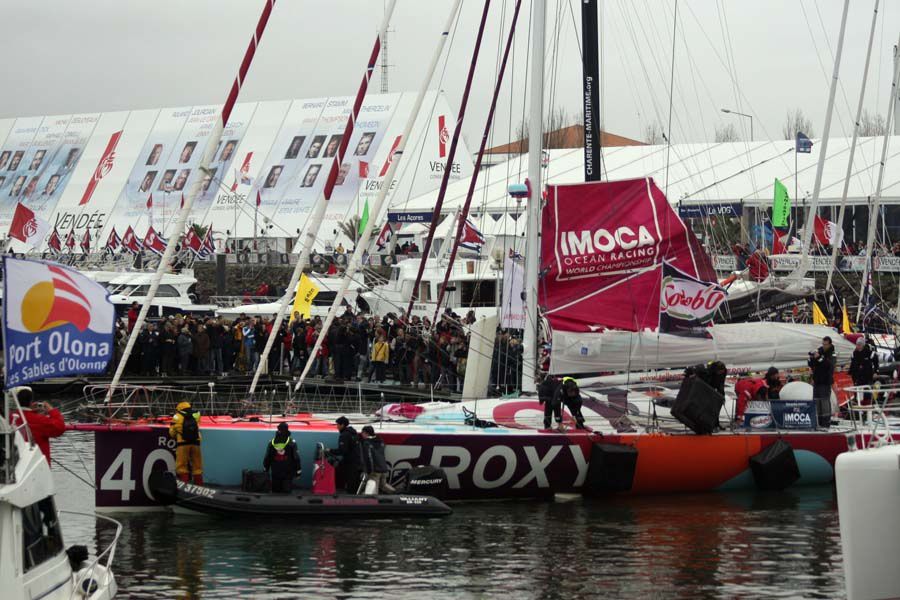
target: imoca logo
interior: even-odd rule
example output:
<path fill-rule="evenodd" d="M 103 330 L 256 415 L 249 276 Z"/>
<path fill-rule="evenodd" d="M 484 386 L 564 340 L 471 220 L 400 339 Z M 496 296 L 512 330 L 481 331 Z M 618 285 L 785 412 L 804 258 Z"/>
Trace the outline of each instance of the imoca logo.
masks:
<path fill-rule="evenodd" d="M 91 304 L 66 272 L 54 266 L 48 266 L 52 276 L 50 280 L 36 283 L 25 293 L 22 304 L 22 322 L 28 332 L 35 333 L 45 331 L 71 323 L 81 332 L 86 330 L 91 320 Z"/>

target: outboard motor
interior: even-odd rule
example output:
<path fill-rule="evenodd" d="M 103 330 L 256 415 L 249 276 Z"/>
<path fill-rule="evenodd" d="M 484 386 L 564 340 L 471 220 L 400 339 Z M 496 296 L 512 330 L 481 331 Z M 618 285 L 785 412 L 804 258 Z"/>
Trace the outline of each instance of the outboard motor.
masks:
<path fill-rule="evenodd" d="M 408 494 L 432 496 L 439 499 L 446 497 L 449 486 L 447 477 L 443 469 L 428 465 L 409 468 L 406 472 L 397 488 L 399 492 Z"/>

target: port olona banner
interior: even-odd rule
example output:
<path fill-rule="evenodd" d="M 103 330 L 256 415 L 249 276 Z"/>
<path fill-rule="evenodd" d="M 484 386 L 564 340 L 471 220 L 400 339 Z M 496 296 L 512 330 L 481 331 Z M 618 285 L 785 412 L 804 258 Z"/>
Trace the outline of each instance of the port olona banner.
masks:
<path fill-rule="evenodd" d="M 5 388 L 9 388 L 50 377 L 103 372 L 112 357 L 115 313 L 106 289 L 78 272 L 54 263 L 4 257 L 3 320 L 4 354 L 6 369 Z"/>
<path fill-rule="evenodd" d="M 710 337 L 707 329 L 712 323 L 714 315 L 727 296 L 726 290 L 715 283 L 702 281 L 683 272 L 664 261 L 660 270 L 662 279 L 660 289 L 659 332 L 696 337 Z"/>
<path fill-rule="evenodd" d="M 657 328 L 660 279 L 659 269 L 663 259 L 688 276 L 703 281 L 716 281 L 716 276 L 711 261 L 692 232 L 677 215 L 651 178 L 608 182 L 597 182 L 547 186 L 547 201 L 542 214 L 541 266 L 542 282 L 538 287 L 540 305 L 554 330 L 587 332 L 614 329 L 636 331 Z"/>

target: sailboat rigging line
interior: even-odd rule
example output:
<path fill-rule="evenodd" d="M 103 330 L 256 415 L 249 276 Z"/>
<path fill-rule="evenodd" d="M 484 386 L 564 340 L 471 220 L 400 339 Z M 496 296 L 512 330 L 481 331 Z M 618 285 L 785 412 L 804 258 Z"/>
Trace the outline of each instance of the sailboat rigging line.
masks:
<path fill-rule="evenodd" d="M 893 74 L 890 97 L 887 111 L 885 132 L 883 138 L 883 144 L 878 176 L 874 197 L 869 212 L 864 269 L 860 284 L 860 299 L 865 296 L 865 290 L 870 272 L 872 257 L 872 251 L 875 239 L 885 169 L 889 146 L 894 104 L 898 87 L 898 78 L 900 78 L 900 60 L 898 60 Z M 858 323 L 862 315 L 863 304 L 861 300 L 857 310 L 856 320 Z M 896 49 L 900 50 L 900 40 Z M 900 301 L 900 292 L 898 292 L 898 301 Z"/>
<path fill-rule="evenodd" d="M 668 199 L 669 196 L 669 156 L 672 146 L 672 110 L 675 100 L 675 50 L 678 39 L 678 0 L 675 0 L 675 5 L 672 17 L 672 59 L 669 70 L 669 121 L 666 127 L 666 181 L 665 194 Z"/>
<path fill-rule="evenodd" d="M 473 171 L 464 203 L 460 213 L 457 218 L 456 233 L 450 253 L 443 281 L 439 289 L 433 321 L 436 323 L 441 306 L 463 234 L 469 214 L 470 208 L 482 162 L 491 130 L 499 96 L 501 90 L 511 48 L 514 42 L 514 36 L 522 0 L 516 0 L 507 38 L 491 101 Z M 420 267 L 420 274 L 426 259 L 423 257 Z M 449 242 L 448 238 L 445 243 Z"/>
<path fill-rule="evenodd" d="M 301 251 L 289 282 L 281 301 L 271 329 L 272 333 L 267 337 L 266 344 L 261 355 L 249 389 L 249 394 L 252 398 L 263 370 L 267 367 L 269 356 L 284 318 L 285 309 L 293 296 L 300 278 L 303 268 L 307 265 L 310 253 L 314 244 L 335 185 L 341 163 L 348 148 L 355 124 L 367 92 L 369 83 L 374 72 L 381 48 L 381 41 L 385 37 L 396 2 L 396 0 L 390 0 L 384 14 L 383 20 L 371 52 L 339 145 L 334 157 L 321 195 L 318 199 L 306 227 L 305 235 L 301 236 Z M 388 183 L 382 187 L 390 187 Z"/>
<path fill-rule="evenodd" d="M 418 296 L 418 291 L 430 251 L 432 247 L 435 233 L 452 171 L 452 167 L 456 154 L 463 124 L 478 58 L 485 31 L 485 27 L 490 7 L 490 0 L 485 0 L 474 49 L 461 101 L 456 123 L 447 155 L 446 165 L 441 181 L 438 197 L 434 208 L 430 226 L 422 250 L 422 256 L 406 312 L 406 318 L 410 317 L 413 306 Z"/>
<path fill-rule="evenodd" d="M 396 174 L 398 165 L 402 162 L 406 144 L 410 136 L 440 58 L 442 54 L 451 28 L 462 0 L 454 0 L 448 20 L 441 34 L 422 84 L 411 109 L 392 160 L 389 165 L 384 181 L 391 182 Z M 294 389 L 300 388 L 312 365 L 313 359 L 316 355 L 333 321 L 350 284 L 351 279 L 360 265 L 363 252 L 368 246 L 372 231 L 371 228 L 366 228 L 360 237 L 348 262 L 341 285 L 335 296 L 319 335 Z M 382 185 L 371 208 L 371 214 L 381 215 L 390 185 Z"/>
<path fill-rule="evenodd" d="M 252 39 L 247 47 L 231 89 L 221 111 L 221 117 L 217 122 L 215 128 L 211 131 L 198 168 L 200 172 L 207 173 L 214 157 L 216 150 L 240 91 L 241 85 L 249 70 L 258 45 L 262 37 L 275 4 L 275 0 L 266 0 Z M 110 401 L 113 393 L 121 378 L 135 343 L 154 300 L 164 273 L 169 267 L 172 256 L 177 245 L 174 240 L 169 240 L 149 287 L 146 298 L 141 308 L 106 395 L 106 402 Z M 202 184 L 202 177 L 197 177 L 190 187 L 180 211 L 174 230 L 183 231 Z"/>
<path fill-rule="evenodd" d="M 834 64 L 833 72 L 825 118 L 823 133 L 820 143 L 819 155 L 813 191 L 813 195 L 804 225 L 803 237 L 801 241 L 801 248 L 800 265 L 795 275 L 798 280 L 804 276 L 808 266 L 809 252 L 814 227 L 812 225 L 817 214 L 828 144 L 836 91 L 839 78 L 840 63 L 849 9 L 849 0 L 845 0 Z"/>
<path fill-rule="evenodd" d="M 859 98 L 853 129 L 853 133 L 849 155 L 847 169 L 842 192 L 839 214 L 837 222 L 841 232 L 840 243 L 832 243 L 832 254 L 831 267 L 828 272 L 825 289 L 826 293 L 832 289 L 833 277 L 839 249 L 844 244 L 843 235 L 844 222 L 846 211 L 846 201 L 853 168 L 854 157 L 859 133 L 861 116 L 863 108 L 870 60 L 877 23 L 879 0 L 875 0 L 871 28 L 868 42 Z"/>
<path fill-rule="evenodd" d="M 715 181 L 709 185 L 694 191 L 684 196 L 681 200 L 686 200 L 691 198 L 695 195 L 703 192 L 733 178 L 737 177 L 773 160 L 783 156 L 793 151 L 793 146 L 786 150 L 764 159 L 747 167 L 742 168 L 738 171 Z"/>

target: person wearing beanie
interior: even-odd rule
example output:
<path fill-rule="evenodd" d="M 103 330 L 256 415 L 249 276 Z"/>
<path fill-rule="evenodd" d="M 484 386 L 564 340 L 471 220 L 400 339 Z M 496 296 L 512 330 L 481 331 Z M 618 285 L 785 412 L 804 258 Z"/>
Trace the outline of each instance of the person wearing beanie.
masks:
<path fill-rule="evenodd" d="M 272 485 L 272 491 L 276 493 L 291 493 L 293 485 L 293 479 L 301 476 L 301 463 L 297 446 L 290 433 L 287 423 L 283 422 L 277 426 L 276 434 L 267 447 L 263 463 L 264 469 L 269 472 Z"/>
<path fill-rule="evenodd" d="M 332 454 L 340 459 L 336 471 L 336 482 L 338 487 L 343 487 L 347 493 L 355 494 L 358 490 L 361 478 L 361 460 L 358 434 L 344 415 L 335 420 L 339 434 L 338 447 Z"/>

